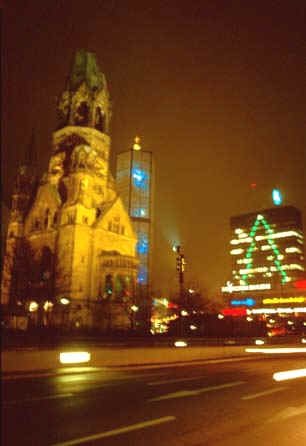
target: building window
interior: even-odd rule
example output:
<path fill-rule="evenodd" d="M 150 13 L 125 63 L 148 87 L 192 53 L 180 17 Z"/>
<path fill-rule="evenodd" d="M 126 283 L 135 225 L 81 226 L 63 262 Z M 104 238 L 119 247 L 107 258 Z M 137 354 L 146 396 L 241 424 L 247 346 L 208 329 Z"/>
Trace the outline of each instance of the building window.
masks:
<path fill-rule="evenodd" d="M 111 274 L 107 274 L 105 278 L 105 297 L 111 297 L 113 293 L 113 279 Z"/>
<path fill-rule="evenodd" d="M 70 214 L 68 214 L 67 217 L 67 223 L 69 224 L 73 224 L 74 222 L 74 216 Z"/>
<path fill-rule="evenodd" d="M 108 230 L 111 231 L 112 231 L 112 221 L 109 221 L 108 224 Z"/>
<path fill-rule="evenodd" d="M 49 209 L 47 209 L 45 215 L 44 223 L 44 227 L 46 228 L 48 227 L 49 219 L 49 211 L 50 213 Z"/>
<path fill-rule="evenodd" d="M 121 226 L 121 234 L 124 235 L 125 233 L 125 227 L 123 226 Z"/>
<path fill-rule="evenodd" d="M 88 224 L 88 217 L 87 216 L 83 216 L 83 219 L 82 220 L 84 224 Z"/>
<path fill-rule="evenodd" d="M 96 108 L 95 124 L 95 128 L 100 131 L 103 132 L 105 131 L 105 126 L 104 128 L 105 123 L 105 119 L 101 111 L 101 108 L 99 107 Z"/>
<path fill-rule="evenodd" d="M 89 108 L 88 104 L 84 101 L 79 105 L 75 114 L 75 124 L 78 125 L 83 126 L 87 126 L 89 121 Z"/>

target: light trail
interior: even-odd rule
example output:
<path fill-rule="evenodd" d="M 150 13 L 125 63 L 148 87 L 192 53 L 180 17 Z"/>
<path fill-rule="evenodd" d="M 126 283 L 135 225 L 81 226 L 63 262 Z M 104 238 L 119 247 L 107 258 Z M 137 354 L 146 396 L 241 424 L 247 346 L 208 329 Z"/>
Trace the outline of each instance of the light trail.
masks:
<path fill-rule="evenodd" d="M 273 374 L 273 379 L 276 381 L 281 381 L 290 379 L 294 379 L 304 377 L 306 377 L 306 369 L 297 369 L 295 370 L 285 371 L 281 372 L 277 372 Z"/>

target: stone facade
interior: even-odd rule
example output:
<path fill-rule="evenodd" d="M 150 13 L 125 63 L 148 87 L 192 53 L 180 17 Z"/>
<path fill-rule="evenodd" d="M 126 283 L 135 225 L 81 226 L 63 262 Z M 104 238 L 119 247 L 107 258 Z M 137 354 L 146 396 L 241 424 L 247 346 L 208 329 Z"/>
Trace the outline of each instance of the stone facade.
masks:
<path fill-rule="evenodd" d="M 32 323 L 58 325 L 77 328 L 84 326 L 105 329 L 125 329 L 130 327 L 132 316 L 130 308 L 136 301 L 136 288 L 138 261 L 135 248 L 137 241 L 130 219 L 115 188 L 115 184 L 109 169 L 110 138 L 108 133 L 111 111 L 108 91 L 104 75 L 99 71 L 94 54 L 79 51 L 76 55 L 67 86 L 58 104 L 59 125 L 53 136 L 53 145 L 48 168 L 39 182 L 36 181 L 32 166 L 27 163 L 22 164 L 19 170 L 13 195 L 3 270 L 1 304 L 11 309 L 21 307 L 30 314 Z M 32 301 L 38 303 L 36 311 L 29 311 Z"/>

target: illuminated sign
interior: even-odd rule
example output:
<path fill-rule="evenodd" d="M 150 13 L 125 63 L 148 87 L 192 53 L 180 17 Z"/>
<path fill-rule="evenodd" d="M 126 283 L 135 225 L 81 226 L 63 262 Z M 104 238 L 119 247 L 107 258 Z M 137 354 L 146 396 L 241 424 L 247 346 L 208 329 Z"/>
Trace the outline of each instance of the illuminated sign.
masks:
<path fill-rule="evenodd" d="M 299 289 L 306 289 L 306 280 L 300 280 L 295 282 L 295 287 Z"/>
<path fill-rule="evenodd" d="M 280 205 L 282 202 L 282 197 L 280 191 L 276 189 L 273 189 L 272 194 L 272 198 L 275 205 Z"/>
<path fill-rule="evenodd" d="M 255 304 L 255 300 L 251 298 L 247 298 L 243 300 L 233 300 L 231 301 L 231 305 L 244 305 L 251 306 Z"/>
<path fill-rule="evenodd" d="M 286 313 L 306 313 L 306 307 L 297 307 L 293 308 L 276 308 L 278 309 L 270 308 L 261 308 L 257 309 L 247 310 L 248 314 L 263 314 Z"/>
<path fill-rule="evenodd" d="M 220 312 L 225 316 L 244 316 L 247 314 L 247 310 L 244 308 L 227 308 L 225 309 L 224 309 Z"/>
<path fill-rule="evenodd" d="M 251 291 L 260 290 L 271 289 L 271 284 L 267 283 L 263 284 L 258 284 L 244 285 L 234 286 L 229 282 L 227 282 L 227 286 L 223 287 L 222 288 L 222 292 L 227 292 L 231 293 L 235 291 Z"/>
<path fill-rule="evenodd" d="M 305 301 L 305 297 L 290 297 L 286 298 L 266 298 L 262 300 L 262 303 L 265 304 L 273 304 L 292 303 L 302 303 Z"/>

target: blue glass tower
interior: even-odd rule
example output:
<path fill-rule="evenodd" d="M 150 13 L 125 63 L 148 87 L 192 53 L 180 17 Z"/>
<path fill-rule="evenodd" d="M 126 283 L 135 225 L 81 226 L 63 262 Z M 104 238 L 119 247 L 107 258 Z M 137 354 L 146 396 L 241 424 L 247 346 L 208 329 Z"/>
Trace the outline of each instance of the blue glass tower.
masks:
<path fill-rule="evenodd" d="M 151 286 L 151 267 L 153 242 L 152 238 L 153 220 L 153 161 L 152 152 L 141 149 L 140 140 L 137 136 L 131 149 L 127 151 L 117 154 L 117 160 L 116 175 L 117 189 L 121 196 L 124 205 L 133 223 L 134 229 L 138 239 L 137 250 L 139 259 L 138 282 L 140 288 L 143 294 L 149 295 Z"/>

